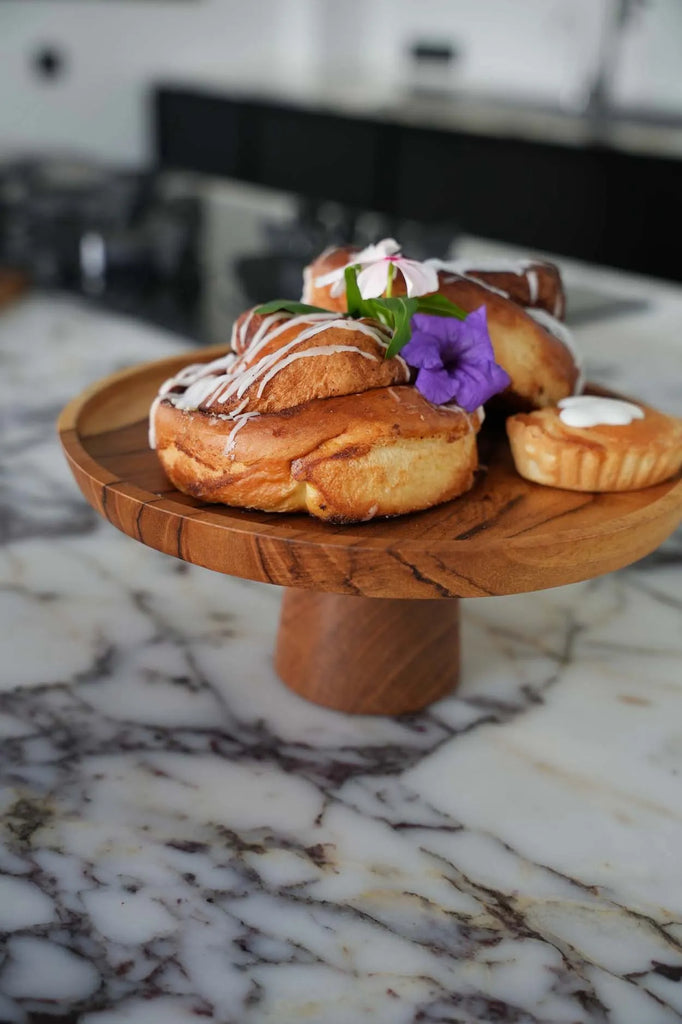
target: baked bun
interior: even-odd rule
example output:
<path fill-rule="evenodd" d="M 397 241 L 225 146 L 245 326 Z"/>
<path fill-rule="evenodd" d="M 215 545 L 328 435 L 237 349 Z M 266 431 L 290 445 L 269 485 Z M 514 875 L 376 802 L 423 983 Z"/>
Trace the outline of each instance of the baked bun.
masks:
<path fill-rule="evenodd" d="M 535 260 L 512 260 L 501 258 L 494 258 L 489 260 L 459 260 L 447 261 L 432 259 L 425 261 L 438 272 L 440 286 L 446 282 L 448 275 L 470 278 L 486 286 L 491 290 L 525 308 L 542 310 L 562 321 L 565 315 L 565 296 L 559 268 L 551 262 Z M 329 247 L 304 269 L 303 302 L 342 312 L 346 309 L 344 290 L 320 282 L 321 278 L 348 265 L 362 250 L 352 246 Z M 401 292 L 401 282 L 397 280 L 394 289 L 395 295 Z"/>
<path fill-rule="evenodd" d="M 273 512 L 305 511 L 327 521 L 351 522 L 421 510 L 453 498 L 471 488 L 477 463 L 476 435 L 483 413 L 468 414 L 458 407 L 432 405 L 409 383 L 410 373 L 402 358 L 385 359 L 388 338 L 380 324 L 321 315 L 314 317 L 276 313 L 265 317 L 246 313 L 236 324 L 232 340 L 238 350 L 209 363 L 190 366 L 163 385 L 151 411 L 151 441 L 171 482 L 180 490 L 207 501 Z"/>
<path fill-rule="evenodd" d="M 303 281 L 302 302 L 343 313 L 346 307 L 345 287 L 336 288 L 331 284 L 324 284 L 319 279 L 352 263 L 353 258 L 361 251 L 358 247 L 350 246 L 337 246 L 327 248 L 310 264 L 303 269 Z"/>
<path fill-rule="evenodd" d="M 502 258 L 492 258 L 488 260 L 473 261 L 464 259 L 449 261 L 433 259 L 426 261 L 438 271 L 440 284 L 446 283 L 446 275 L 450 274 L 475 280 L 508 299 L 525 308 L 542 310 L 559 320 L 564 320 L 566 306 L 563 285 L 558 267 L 551 262 L 532 260 L 506 260 Z"/>
<path fill-rule="evenodd" d="M 576 491 L 621 491 L 636 490 L 659 483 L 675 475 L 682 465 L 682 421 L 663 414 L 649 407 L 593 396 L 579 396 L 561 403 L 562 408 L 549 408 L 512 416 L 507 421 L 507 431 L 516 468 L 520 475 L 539 484 Z"/>
<path fill-rule="evenodd" d="M 505 413 L 533 409 L 556 404 L 561 399 L 580 391 L 583 383 L 579 356 L 569 331 L 555 314 L 564 315 L 565 303 L 559 270 L 552 264 L 530 261 L 489 263 L 479 269 L 472 263 L 428 260 L 438 273 L 438 292 L 467 312 L 486 306 L 488 328 L 496 361 L 509 375 L 512 384 L 500 395 L 495 397 L 492 408 L 501 408 Z M 303 301 L 329 309 L 342 310 L 346 308 L 345 290 L 337 284 L 324 282 L 327 275 L 349 264 L 360 251 L 352 247 L 338 247 L 324 251 L 305 271 Z M 400 274 L 393 281 L 393 295 L 405 294 L 405 282 Z"/>
<path fill-rule="evenodd" d="M 565 325 L 542 309 L 525 309 L 477 280 L 447 272 L 439 274 L 439 293 L 469 313 L 483 305 L 486 306 L 488 329 L 497 363 L 507 372 L 511 380 L 509 388 L 499 396 L 497 401 L 513 411 L 540 408 L 557 404 L 562 399 L 582 390 L 583 381 L 579 355 L 572 341 L 571 335 Z"/>

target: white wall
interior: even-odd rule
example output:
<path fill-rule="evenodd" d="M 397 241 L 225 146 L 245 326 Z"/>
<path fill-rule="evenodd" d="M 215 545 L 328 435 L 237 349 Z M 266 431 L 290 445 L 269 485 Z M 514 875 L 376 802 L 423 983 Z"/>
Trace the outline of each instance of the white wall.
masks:
<path fill-rule="evenodd" d="M 5 0 L 0 3 L 0 154 L 32 148 L 70 147 L 120 162 L 139 162 L 149 155 L 146 97 L 148 84 L 157 79 L 201 72 L 211 76 L 266 73 L 278 62 L 304 64 L 308 34 L 299 30 L 299 0 L 149 0 Z M 69 64 L 64 76 L 52 82 L 38 78 L 31 69 L 31 55 L 46 43 L 57 47 L 66 53 Z"/>
<path fill-rule="evenodd" d="M 405 49 L 414 38 L 442 38 L 462 46 L 463 58 L 457 73 L 461 86 L 507 96 L 528 97 L 552 104 L 578 104 L 589 81 L 600 42 L 601 27 L 613 0 L 0 0 L 0 155 L 29 150 L 75 149 L 124 164 L 145 161 L 150 153 L 146 100 L 148 84 L 156 79 L 189 76 L 265 79 L 281 73 L 290 80 L 348 74 L 403 85 L 406 77 Z M 660 106 L 682 111 L 682 0 L 649 0 L 630 22 L 616 79 L 619 99 L 627 103 Z M 70 63 L 65 76 L 53 82 L 38 79 L 31 69 L 30 56 L 45 43 L 63 48 Z"/>
<path fill-rule="evenodd" d="M 461 87 L 500 96 L 523 97 L 579 109 L 592 83 L 609 19 L 616 13 L 618 0 L 402 0 L 318 0 L 320 44 L 318 53 L 321 64 L 335 72 L 349 63 L 360 72 L 370 66 L 378 79 L 388 77 L 399 89 L 406 75 L 405 52 L 414 39 L 434 39 L 458 45 L 463 53 L 456 79 Z M 661 108 L 682 113 L 682 0 L 648 0 L 632 11 L 622 35 L 614 78 L 614 99 L 617 104 Z"/>
<path fill-rule="evenodd" d="M 406 53 L 411 42 L 422 39 L 448 42 L 459 48 L 462 55 L 456 71 L 456 82 L 464 88 L 499 95 L 527 96 L 557 102 L 574 90 L 595 58 L 604 8 L 604 0 L 418 0 L 408 0 L 398 6 L 394 0 L 318 0 L 325 11 L 326 30 L 323 34 L 324 61 L 327 65 L 337 68 L 347 60 L 352 51 L 347 37 L 355 33 L 355 61 L 371 65 L 378 76 L 389 76 L 400 89 L 407 72 Z M 368 46 L 358 47 L 358 25 L 362 25 L 364 38 L 371 40 L 371 54 Z M 355 8 L 353 17 L 349 16 L 351 6 Z"/>
<path fill-rule="evenodd" d="M 624 34 L 621 60 L 616 72 L 616 91 L 619 101 L 624 104 L 659 107 L 682 114 L 682 0 L 647 0 L 646 4 L 635 12 Z"/>

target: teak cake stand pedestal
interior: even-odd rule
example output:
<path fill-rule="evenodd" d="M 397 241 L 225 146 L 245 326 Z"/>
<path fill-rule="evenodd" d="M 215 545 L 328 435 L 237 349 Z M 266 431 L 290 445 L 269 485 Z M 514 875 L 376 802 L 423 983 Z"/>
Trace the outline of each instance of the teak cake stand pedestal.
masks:
<path fill-rule="evenodd" d="M 350 713 L 400 714 L 415 711 L 452 691 L 459 675 L 459 598 L 520 593 L 581 581 L 622 567 L 653 551 L 682 521 L 682 480 L 678 478 L 641 491 L 616 494 L 577 493 L 542 487 L 525 481 L 515 472 L 503 430 L 489 433 L 482 446 L 482 461 L 487 467 L 469 493 L 454 501 L 419 514 L 346 526 L 328 525 L 304 515 L 272 515 L 205 504 L 172 488 L 147 440 L 147 412 L 160 384 L 188 362 L 187 354 L 118 373 L 94 385 L 65 408 L 57 425 L 64 451 L 84 496 L 98 512 L 126 534 L 154 548 L 218 572 L 286 586 L 274 665 L 286 684 L 306 699 Z M 215 358 L 224 347 L 192 352 L 192 362 Z"/>

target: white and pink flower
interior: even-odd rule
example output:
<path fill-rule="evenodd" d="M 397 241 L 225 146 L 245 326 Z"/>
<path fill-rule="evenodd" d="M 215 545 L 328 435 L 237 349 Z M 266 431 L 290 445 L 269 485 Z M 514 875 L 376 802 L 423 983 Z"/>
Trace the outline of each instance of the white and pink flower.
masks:
<path fill-rule="evenodd" d="M 438 276 L 435 268 L 426 264 L 400 256 L 400 247 L 396 240 L 389 238 L 367 247 L 356 254 L 346 265 L 317 278 L 315 282 L 316 286 L 321 287 L 332 285 L 331 294 L 336 297 L 344 292 L 344 272 L 348 267 L 360 265 L 361 269 L 357 277 L 358 288 L 363 299 L 379 298 L 388 290 L 396 273 L 400 273 L 404 278 L 408 297 L 423 295 L 438 291 Z"/>

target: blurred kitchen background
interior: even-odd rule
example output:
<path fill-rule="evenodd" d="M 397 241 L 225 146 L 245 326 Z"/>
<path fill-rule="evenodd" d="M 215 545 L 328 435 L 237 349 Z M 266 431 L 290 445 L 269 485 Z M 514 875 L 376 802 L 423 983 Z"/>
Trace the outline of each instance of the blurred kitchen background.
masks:
<path fill-rule="evenodd" d="M 230 321 L 246 305 L 278 295 L 299 296 L 302 266 L 329 243 L 397 236 L 412 256 L 457 254 L 469 238 L 682 282 L 682 0 L 203 0 L 0 0 L 0 302 L 32 285 L 84 294 L 88 301 L 157 322 L 203 342 L 223 341 Z M 596 316 L 613 304 L 585 290 L 568 298 L 572 318 Z"/>

